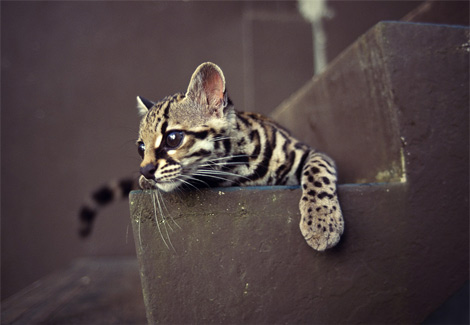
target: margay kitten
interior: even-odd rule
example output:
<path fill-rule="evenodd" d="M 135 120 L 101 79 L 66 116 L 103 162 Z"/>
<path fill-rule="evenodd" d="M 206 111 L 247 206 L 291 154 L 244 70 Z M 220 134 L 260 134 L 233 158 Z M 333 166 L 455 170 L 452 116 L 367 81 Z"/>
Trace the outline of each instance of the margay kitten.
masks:
<path fill-rule="evenodd" d="M 300 222 L 300 230 L 306 241 L 312 248 L 322 251 L 337 244 L 344 229 L 344 224 L 336 190 L 337 175 L 334 162 L 328 156 L 309 147 L 291 136 L 288 131 L 269 119 L 258 114 L 236 111 L 226 93 L 225 80 L 222 70 L 214 63 L 203 63 L 195 71 L 190 81 L 186 94 L 179 93 L 165 98 L 161 102 L 154 103 L 141 97 L 137 97 L 138 109 L 142 117 L 137 144 L 139 153 L 141 157 L 139 186 L 143 189 L 156 189 L 167 192 L 183 187 L 221 186 L 288 185 L 301 185 L 302 193 L 299 205 L 301 217 Z M 84 234 L 88 233 L 96 210 L 84 207 L 81 217 L 86 225 Z M 104 203 L 112 197 L 112 191 L 104 189 L 94 195 L 95 201 Z M 124 195 L 129 193 L 131 182 L 122 182 L 117 188 L 121 188 Z"/>

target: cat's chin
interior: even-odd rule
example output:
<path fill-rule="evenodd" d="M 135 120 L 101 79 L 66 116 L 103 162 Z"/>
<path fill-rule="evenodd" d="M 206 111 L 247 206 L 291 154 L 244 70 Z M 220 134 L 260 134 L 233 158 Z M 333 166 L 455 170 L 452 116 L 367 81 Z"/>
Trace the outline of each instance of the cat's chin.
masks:
<path fill-rule="evenodd" d="M 174 182 L 156 183 L 156 188 L 162 191 L 166 192 L 170 192 L 174 190 L 180 186 L 182 184 L 178 181 L 172 181 Z"/>

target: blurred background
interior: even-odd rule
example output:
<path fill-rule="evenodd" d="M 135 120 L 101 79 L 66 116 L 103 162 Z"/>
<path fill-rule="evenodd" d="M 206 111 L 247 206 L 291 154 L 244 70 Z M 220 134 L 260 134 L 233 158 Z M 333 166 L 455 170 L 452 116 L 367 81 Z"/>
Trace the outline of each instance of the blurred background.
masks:
<path fill-rule="evenodd" d="M 230 96 L 238 109 L 267 114 L 313 76 L 315 71 L 313 38 L 312 25 L 300 12 L 297 1 L 253 2 L 249 1 L 205 2 L 194 1 L 174 2 L 7 2 L 1 1 L 1 281 L 1 299 L 6 298 L 47 274 L 67 266 L 74 259 L 85 256 L 130 256 L 135 255 L 127 201 L 122 201 L 104 210 L 98 217 L 91 237 L 83 241 L 78 235 L 78 211 L 85 198 L 97 187 L 111 180 L 124 176 L 137 175 L 140 159 L 134 144 L 138 128 L 135 100 L 136 94 L 155 100 L 179 91 L 185 91 L 193 70 L 204 61 L 216 62 L 224 71 Z M 416 1 L 328 1 L 321 20 L 326 46 L 324 50 L 326 61 L 330 62 L 358 37 L 380 20 L 399 20 L 423 2 Z"/>

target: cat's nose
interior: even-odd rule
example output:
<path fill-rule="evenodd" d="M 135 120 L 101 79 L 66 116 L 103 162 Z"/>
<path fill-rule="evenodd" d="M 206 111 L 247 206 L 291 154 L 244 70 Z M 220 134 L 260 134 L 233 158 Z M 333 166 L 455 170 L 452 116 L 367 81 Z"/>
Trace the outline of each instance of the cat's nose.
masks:
<path fill-rule="evenodd" d="M 145 178 L 149 179 L 153 179 L 157 167 L 150 163 L 150 164 L 145 165 L 145 166 L 140 168 L 140 172 Z"/>

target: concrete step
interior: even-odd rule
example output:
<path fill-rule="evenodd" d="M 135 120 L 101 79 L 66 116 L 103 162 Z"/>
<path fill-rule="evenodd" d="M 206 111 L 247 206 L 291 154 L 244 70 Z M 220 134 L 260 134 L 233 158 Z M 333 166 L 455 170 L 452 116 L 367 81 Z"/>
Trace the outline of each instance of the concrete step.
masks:
<path fill-rule="evenodd" d="M 420 323 L 469 279 L 468 157 L 468 96 L 469 28 L 452 26 L 386 22 L 378 24 L 348 49 L 321 75 L 316 77 L 281 106 L 274 115 L 305 141 L 331 154 L 338 164 L 342 180 L 351 184 L 338 186 L 347 229 L 339 246 L 323 253 L 314 252 L 304 241 L 298 228 L 300 188 L 227 188 L 168 194 L 156 198 L 149 192 L 136 191 L 130 194 L 131 216 L 149 323 Z M 161 211 L 157 203 L 163 200 Z"/>
<path fill-rule="evenodd" d="M 415 149 L 418 144 L 421 148 L 420 157 L 426 160 L 428 148 L 423 143 L 438 131 L 444 132 L 448 125 L 453 125 L 452 129 L 462 129 L 467 121 L 460 120 L 468 112 L 468 73 L 469 27 L 393 22 L 381 22 L 360 38 L 332 62 L 324 73 L 315 77 L 276 109 L 271 116 L 293 132 L 295 136 L 332 156 L 338 164 L 340 183 L 405 182 L 412 158 L 410 151 Z M 468 136 L 454 140 L 455 134 L 451 132 L 452 140 L 459 146 L 463 147 Z M 440 151 L 440 144 L 435 143 L 432 147 Z"/>

